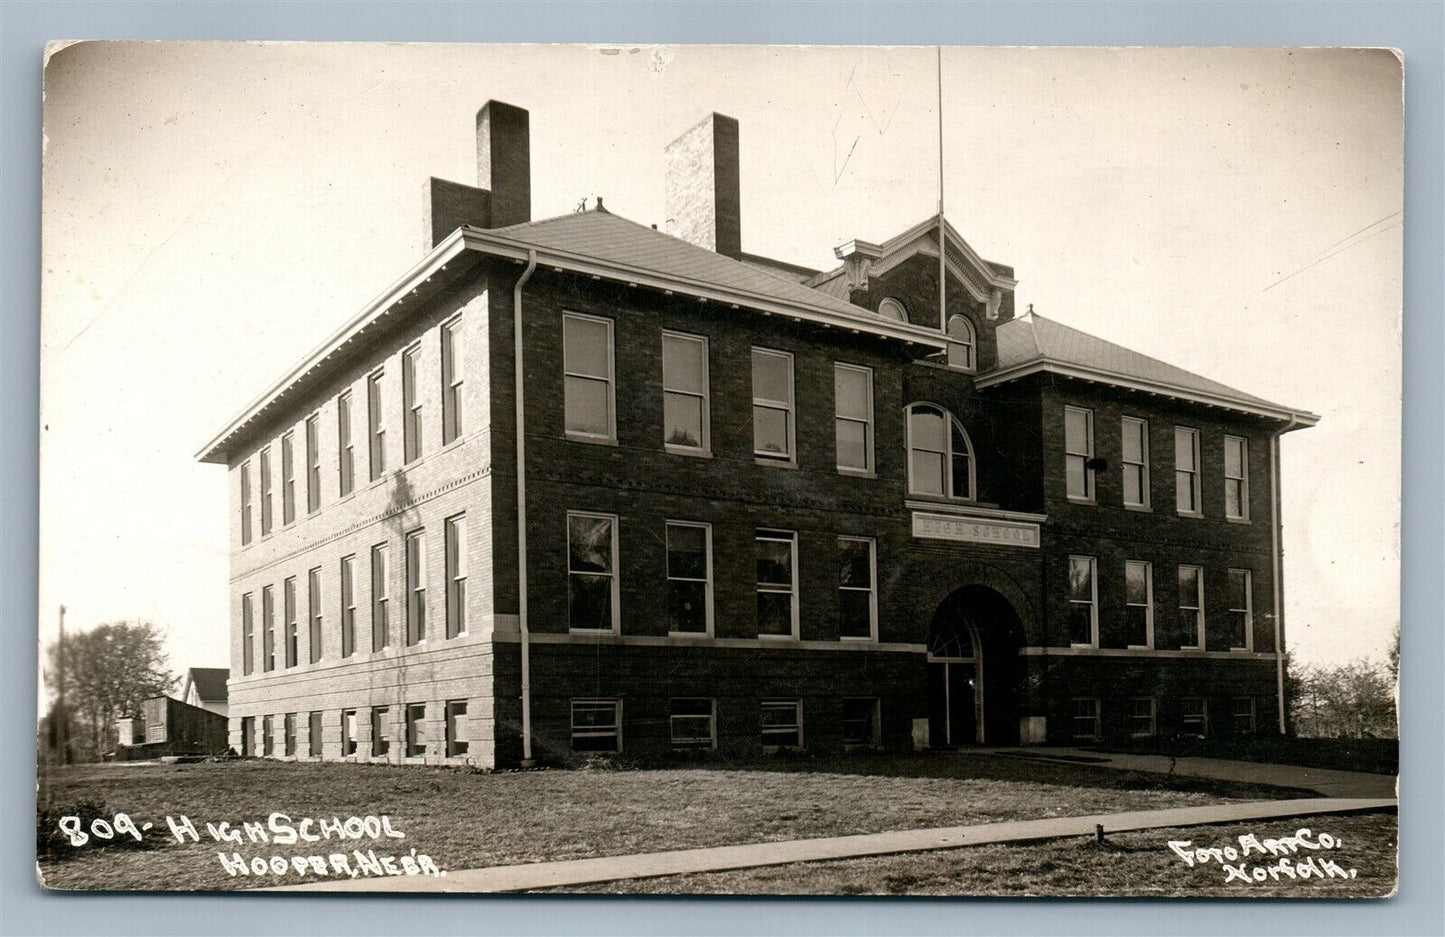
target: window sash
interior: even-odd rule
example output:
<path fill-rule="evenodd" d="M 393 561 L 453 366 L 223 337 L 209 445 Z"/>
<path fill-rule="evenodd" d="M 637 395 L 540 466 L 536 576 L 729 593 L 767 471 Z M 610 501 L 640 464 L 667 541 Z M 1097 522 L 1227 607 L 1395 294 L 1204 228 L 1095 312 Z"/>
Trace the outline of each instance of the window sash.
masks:
<path fill-rule="evenodd" d="M 288 524 L 293 522 L 295 518 L 295 489 L 293 439 L 293 434 L 289 432 L 282 435 L 281 440 L 282 474 L 282 502 L 283 524 Z"/>
<path fill-rule="evenodd" d="M 309 622 L 308 645 L 308 657 L 310 663 L 316 663 L 322 659 L 322 625 L 320 569 L 314 568 L 308 571 L 308 616 Z"/>
<path fill-rule="evenodd" d="M 974 327 L 969 319 L 962 315 L 954 315 L 949 317 L 946 331 L 948 336 L 947 355 L 948 366 L 968 371 L 974 371 L 976 363 L 975 358 L 976 340 Z"/>
<path fill-rule="evenodd" d="M 272 487 L 270 456 L 270 447 L 263 447 L 259 453 L 261 534 L 265 536 L 271 532 L 273 524 Z"/>
<path fill-rule="evenodd" d="M 245 545 L 250 543 L 252 538 L 252 503 L 250 465 L 248 461 L 241 464 L 239 470 L 240 500 L 241 506 L 240 529 L 241 543 Z"/>
<path fill-rule="evenodd" d="M 1230 604 L 1228 610 L 1230 625 L 1231 650 L 1253 650 L 1252 580 L 1252 571 L 1245 569 L 1229 569 L 1227 573 Z"/>
<path fill-rule="evenodd" d="M 294 757 L 297 752 L 297 734 L 296 713 L 286 713 L 283 718 L 283 754 L 288 757 Z"/>
<path fill-rule="evenodd" d="M 608 752 L 620 752 L 622 748 L 621 699 L 573 699 L 571 705 L 571 738 L 573 751 Z"/>
<path fill-rule="evenodd" d="M 874 471 L 873 434 L 873 373 L 871 368 L 834 362 L 835 388 L 835 424 L 836 468 L 846 471 L 869 472 Z M 851 394 L 858 397 L 861 405 L 856 407 L 845 406 L 844 402 L 850 391 L 849 382 L 853 382 Z"/>
<path fill-rule="evenodd" d="M 569 630 L 599 633 L 615 633 L 619 630 L 620 604 L 617 575 L 618 525 L 616 515 L 581 512 L 567 512 L 568 558 L 568 600 Z M 601 606 L 588 608 L 596 603 L 598 585 L 605 586 L 607 595 Z M 583 557 L 596 559 L 578 566 L 579 552 Z M 583 611 L 595 612 L 596 617 L 586 621 Z M 593 537 L 588 542 L 577 538 L 584 534 Z M 606 555 L 599 555 L 605 543 Z M 595 542 L 600 536 L 604 543 Z"/>
<path fill-rule="evenodd" d="M 838 539 L 839 553 L 839 592 L 840 610 L 839 635 L 841 640 L 877 640 L 878 621 L 876 587 L 876 539 L 841 535 Z M 862 612 L 862 629 L 857 627 L 860 623 L 855 616 Z M 861 563 L 858 562 L 857 552 L 862 552 Z M 860 573 L 864 581 L 856 581 Z M 854 553 L 850 561 L 849 552 Z"/>
<path fill-rule="evenodd" d="M 423 405 L 418 388 L 418 371 L 420 352 L 420 346 L 413 346 L 402 352 L 402 383 L 404 424 L 403 429 L 403 463 L 408 464 L 420 457 L 422 446 L 422 409 Z"/>
<path fill-rule="evenodd" d="M 673 698 L 670 702 L 669 724 L 671 745 L 675 748 L 704 748 L 711 749 L 716 747 L 716 704 L 713 698 Z"/>
<path fill-rule="evenodd" d="M 341 657 L 346 658 L 353 656 L 356 650 L 356 638 L 355 629 L 356 615 L 355 592 L 355 555 L 341 558 L 340 565 L 341 645 Z"/>
<path fill-rule="evenodd" d="M 1207 700 L 1203 698 L 1182 698 L 1180 704 L 1180 728 L 1181 734 L 1193 734 L 1205 738 L 1208 734 L 1208 711 Z"/>
<path fill-rule="evenodd" d="M 1126 614 L 1130 628 L 1128 647 L 1153 648 L 1154 641 L 1152 564 L 1144 561 L 1127 560 L 1125 564 L 1126 594 Z M 1134 623 L 1137 617 L 1142 628 L 1136 630 Z M 1142 595 L 1136 590 L 1136 582 L 1142 585 Z M 1142 642 L 1132 639 L 1139 636 L 1143 638 Z"/>
<path fill-rule="evenodd" d="M 344 756 L 356 754 L 358 750 L 357 727 L 358 712 L 354 710 L 342 710 L 340 719 L 342 738 L 342 752 Z"/>
<path fill-rule="evenodd" d="M 665 527 L 666 551 L 667 601 L 670 633 L 711 635 L 713 631 L 712 541 L 710 524 L 680 521 L 667 521 Z M 678 568 L 683 564 L 673 559 L 689 555 L 692 551 L 674 547 L 674 535 L 689 530 L 703 532 L 701 573 Z M 696 610 L 686 607 L 691 598 L 700 594 L 701 610 Z"/>
<path fill-rule="evenodd" d="M 242 643 L 243 675 L 249 675 L 254 672 L 254 611 L 252 593 L 242 594 L 241 610 L 242 622 Z"/>
<path fill-rule="evenodd" d="M 319 418 L 314 414 L 305 421 L 305 434 L 307 454 L 307 503 L 308 513 L 318 511 L 321 501 L 320 476 L 319 429 Z"/>
<path fill-rule="evenodd" d="M 1148 508 L 1150 503 L 1148 421 L 1131 417 L 1121 417 L 1121 459 L 1123 475 L 1123 501 L 1126 506 Z"/>
<path fill-rule="evenodd" d="M 1199 469 L 1199 434 L 1197 430 L 1184 427 L 1175 427 L 1175 438 L 1176 511 L 1181 514 L 1196 515 L 1201 513 L 1201 499 Z"/>
<path fill-rule="evenodd" d="M 388 545 L 383 543 L 373 546 L 371 556 L 372 633 L 372 652 L 379 652 L 389 645 L 389 555 Z"/>
<path fill-rule="evenodd" d="M 1095 456 L 1094 439 L 1093 411 L 1089 409 L 1065 406 L 1066 495 L 1072 500 L 1093 501 L 1095 496 L 1095 472 L 1086 464 Z"/>
<path fill-rule="evenodd" d="M 1153 697 L 1137 697 L 1130 700 L 1129 724 L 1131 737 L 1153 737 L 1157 731 L 1157 700 Z"/>
<path fill-rule="evenodd" d="M 970 440 L 957 419 L 950 411 L 933 404 L 912 404 L 906 410 L 906 426 L 908 449 L 908 475 L 909 493 L 968 500 L 975 498 L 976 483 L 973 452 Z"/>
<path fill-rule="evenodd" d="M 1184 565 L 1178 567 L 1179 587 L 1179 605 L 1181 633 L 1181 649 L 1201 649 L 1205 648 L 1204 591 L 1203 567 Z M 1193 643 L 1184 643 L 1186 638 L 1191 638 Z"/>
<path fill-rule="evenodd" d="M 1231 726 L 1236 734 L 1251 735 L 1257 731 L 1257 705 L 1254 697 L 1236 697 L 1231 700 Z"/>
<path fill-rule="evenodd" d="M 339 492 L 343 497 L 351 493 L 354 487 L 354 449 L 352 437 L 351 413 L 352 393 L 348 391 L 339 395 L 337 401 L 338 484 Z"/>
<path fill-rule="evenodd" d="M 449 639 L 466 633 L 466 588 L 467 574 L 465 528 L 465 515 L 459 515 L 447 520 L 445 525 L 446 579 L 447 583 L 446 602 L 446 635 Z"/>
<path fill-rule="evenodd" d="M 382 383 L 384 376 L 384 370 L 378 370 L 369 375 L 367 384 L 368 406 L 368 428 L 369 476 L 372 481 L 378 480 L 385 472 L 385 425 L 384 421 Z"/>
<path fill-rule="evenodd" d="M 754 437 L 754 456 L 760 459 L 785 462 L 792 462 L 795 456 L 794 397 L 795 393 L 793 355 L 786 352 L 754 347 L 751 352 Z M 759 385 L 780 380 L 783 394 L 770 396 L 766 388 Z M 777 374 L 767 374 L 767 368 L 779 366 L 783 369 Z"/>
<path fill-rule="evenodd" d="M 1098 647 L 1098 617 L 1097 558 L 1085 556 L 1069 556 L 1069 637 L 1071 646 Z M 1080 640 L 1083 636 L 1081 625 L 1088 628 L 1088 641 Z"/>
<path fill-rule="evenodd" d="M 388 755 L 390 751 L 389 707 L 372 707 L 371 712 L 371 727 L 372 731 L 371 748 L 371 757 L 382 757 Z"/>
<path fill-rule="evenodd" d="M 408 645 L 414 645 L 426 640 L 426 590 L 427 582 L 424 531 L 418 530 L 407 534 L 405 545 L 407 604 L 406 640 Z"/>
<path fill-rule="evenodd" d="M 460 331 L 462 323 L 460 319 L 455 319 L 441 326 L 442 445 L 448 445 L 463 433 L 463 397 L 464 375 L 460 362 L 463 345 Z"/>
<path fill-rule="evenodd" d="M 1248 459 L 1248 440 L 1242 437 L 1225 435 L 1224 440 L 1224 464 L 1225 510 L 1227 518 L 1233 520 L 1249 520 Z"/>
<path fill-rule="evenodd" d="M 1096 698 L 1075 698 L 1073 702 L 1074 710 L 1072 720 L 1074 737 L 1084 739 L 1098 739 L 1100 735 L 1100 700 Z"/>
<path fill-rule="evenodd" d="M 874 746 L 880 743 L 879 710 L 879 700 L 875 698 L 845 698 L 843 702 L 842 731 L 845 746 L 857 748 Z"/>
<path fill-rule="evenodd" d="M 426 726 L 426 704 L 407 704 L 405 712 L 405 758 L 425 757 L 427 751 Z"/>
<path fill-rule="evenodd" d="M 781 531 L 758 531 L 755 535 L 755 554 L 757 561 L 756 581 L 758 637 L 797 638 L 799 629 L 797 585 L 797 533 Z M 774 571 L 764 572 L 762 567 L 765 562 L 775 567 L 779 563 L 766 554 L 764 544 L 785 544 L 788 552 L 782 573 L 788 577 L 786 581 L 780 578 L 768 579 L 765 575 L 777 575 Z M 778 604 L 778 597 L 786 597 L 787 609 L 786 615 L 788 631 L 775 630 L 765 631 L 764 626 L 769 616 L 767 610 Z"/>
<path fill-rule="evenodd" d="M 263 672 L 270 672 L 275 670 L 274 601 L 274 591 L 272 585 L 265 585 L 262 590 L 262 662 Z"/>
<path fill-rule="evenodd" d="M 615 342 L 613 321 L 609 319 L 575 313 L 563 313 L 563 351 L 565 431 L 567 435 L 592 439 L 615 440 Z M 605 359 L 596 363 L 603 367 L 595 367 L 584 359 L 597 356 L 579 345 L 592 336 L 605 338 Z M 590 408 L 583 406 L 589 402 L 582 397 L 583 393 L 599 393 L 600 400 L 591 401 Z"/>
<path fill-rule="evenodd" d="M 803 721 L 801 699 L 765 699 L 760 701 L 760 733 L 764 747 L 783 747 L 803 749 Z"/>
<path fill-rule="evenodd" d="M 324 752 L 323 715 L 321 711 L 311 711 L 308 716 L 308 754 L 312 757 L 321 757 Z"/>
<path fill-rule="evenodd" d="M 706 337 L 664 331 L 662 335 L 664 411 L 664 446 L 670 450 L 703 453 L 710 452 L 710 427 L 709 346 Z M 679 373 L 678 368 L 687 365 L 696 371 L 695 375 Z M 696 439 L 691 438 L 695 427 Z"/>
<path fill-rule="evenodd" d="M 296 581 L 295 577 L 289 577 L 283 581 L 283 598 L 285 629 L 284 640 L 284 667 L 289 668 L 296 666 L 298 655 L 298 635 Z"/>
<path fill-rule="evenodd" d="M 446 747 L 445 752 L 448 757 L 456 757 L 467 754 L 469 749 L 469 741 L 466 724 L 468 704 L 465 700 L 453 700 L 446 703 L 445 716 Z"/>

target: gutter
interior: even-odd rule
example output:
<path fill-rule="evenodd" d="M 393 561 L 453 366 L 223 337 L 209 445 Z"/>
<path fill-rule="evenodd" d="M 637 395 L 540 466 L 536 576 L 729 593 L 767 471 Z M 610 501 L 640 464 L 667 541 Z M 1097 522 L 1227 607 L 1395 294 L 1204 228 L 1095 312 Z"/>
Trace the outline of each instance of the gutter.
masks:
<path fill-rule="evenodd" d="M 523 767 L 531 767 L 535 764 L 532 751 L 530 680 L 530 646 L 528 616 L 527 520 L 526 505 L 523 327 L 522 291 L 537 267 L 536 250 L 529 250 L 526 267 L 514 285 L 513 297 L 515 425 L 517 543 L 518 551 L 518 605 L 520 648 Z"/>
<path fill-rule="evenodd" d="M 1285 651 L 1283 643 L 1283 610 L 1281 518 L 1279 472 L 1280 468 L 1279 441 L 1281 436 L 1293 429 L 1299 421 L 1292 414 L 1288 424 L 1270 437 L 1271 479 L 1271 508 L 1273 619 L 1276 665 L 1278 729 L 1281 736 L 1286 735 L 1287 725 L 1285 686 Z"/>

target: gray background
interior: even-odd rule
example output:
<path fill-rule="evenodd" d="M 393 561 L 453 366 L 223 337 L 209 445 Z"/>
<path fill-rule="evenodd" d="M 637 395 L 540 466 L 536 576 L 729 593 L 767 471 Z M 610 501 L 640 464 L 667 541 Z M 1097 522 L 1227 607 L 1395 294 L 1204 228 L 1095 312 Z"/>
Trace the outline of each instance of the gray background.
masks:
<path fill-rule="evenodd" d="M 1442 370 L 1442 159 L 1442 50 L 1445 46 L 1445 5 L 1438 3 L 1282 3 L 670 4 L 637 2 L 604 4 L 12 3 L 0 8 L 0 184 L 6 213 L 0 322 L 0 468 L 14 496 L 0 499 L 0 531 L 7 562 L 0 566 L 0 611 L 6 624 L 0 688 L 8 713 L 0 737 L 8 757 L 0 769 L 4 829 L 18 831 L 0 855 L 0 931 L 7 934 L 518 933 L 722 934 L 727 933 L 1198 933 L 1445 934 L 1442 888 L 1442 636 Z M 1401 896 L 1386 902 L 1224 902 L 899 900 L 424 898 L 83 895 L 46 894 L 35 885 L 30 831 L 34 791 L 34 725 L 39 248 L 40 90 L 43 43 L 59 38 L 465 41 L 577 41 L 1042 45 L 1137 45 L 1388 46 L 1403 49 L 1406 61 L 1405 408 L 1403 571 L 1403 724 L 1409 737 L 1402 763 Z"/>

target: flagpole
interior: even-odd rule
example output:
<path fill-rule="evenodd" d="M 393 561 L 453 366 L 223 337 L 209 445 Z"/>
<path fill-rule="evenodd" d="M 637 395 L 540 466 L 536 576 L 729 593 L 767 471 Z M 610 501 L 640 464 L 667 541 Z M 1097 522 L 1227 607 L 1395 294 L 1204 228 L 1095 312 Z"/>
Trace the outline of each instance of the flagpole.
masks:
<path fill-rule="evenodd" d="M 943 130 L 943 98 L 941 46 L 937 46 L 936 51 L 938 136 L 938 199 L 937 203 L 938 221 L 940 330 L 947 334 L 946 297 L 946 239 L 944 209 L 944 153 Z"/>

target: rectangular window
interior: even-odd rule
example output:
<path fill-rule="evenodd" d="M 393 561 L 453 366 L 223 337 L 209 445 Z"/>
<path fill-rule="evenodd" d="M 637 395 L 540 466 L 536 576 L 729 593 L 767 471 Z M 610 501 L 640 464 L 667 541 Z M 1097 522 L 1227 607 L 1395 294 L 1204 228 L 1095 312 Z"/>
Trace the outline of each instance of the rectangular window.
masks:
<path fill-rule="evenodd" d="M 1229 601 L 1228 617 L 1231 650 L 1251 651 L 1253 646 L 1252 597 L 1252 572 L 1244 569 L 1229 569 L 1227 573 L 1228 579 Z"/>
<path fill-rule="evenodd" d="M 418 389 L 418 372 L 420 353 L 420 346 L 413 346 L 402 352 L 403 437 L 404 455 L 404 464 L 408 464 L 420 457 L 422 446 L 422 404 Z"/>
<path fill-rule="evenodd" d="M 382 385 L 385 370 L 376 370 L 367 379 L 369 472 L 370 480 L 374 481 L 382 477 L 386 470 L 385 449 L 385 432 Z"/>
<path fill-rule="evenodd" d="M 1225 511 L 1227 519 L 1236 520 L 1249 520 L 1248 447 L 1246 438 L 1225 435 L 1224 440 L 1224 469 Z"/>
<path fill-rule="evenodd" d="M 241 597 L 243 675 L 250 675 L 254 670 L 254 636 L 253 603 L 252 594 L 248 593 Z"/>
<path fill-rule="evenodd" d="M 1152 648 L 1154 643 L 1152 577 L 1152 564 L 1142 561 L 1129 560 L 1125 562 L 1127 643 L 1129 647 Z"/>
<path fill-rule="evenodd" d="M 802 703 L 800 699 L 762 699 L 760 703 L 760 724 L 762 745 L 769 749 L 787 748 L 796 749 L 803 749 Z"/>
<path fill-rule="evenodd" d="M 794 407 L 793 356 L 789 353 L 753 347 L 751 355 L 753 403 L 754 453 L 757 458 L 782 462 L 792 462 L 794 458 Z"/>
<path fill-rule="evenodd" d="M 269 447 L 263 447 L 259 453 L 260 499 L 261 531 L 262 536 L 266 536 L 271 532 L 273 524 L 272 481 L 270 451 Z"/>
<path fill-rule="evenodd" d="M 1182 698 L 1181 703 L 1180 734 L 1202 738 L 1207 737 L 1209 729 L 1208 721 L 1207 700 L 1203 698 Z"/>
<path fill-rule="evenodd" d="M 309 653 L 308 658 L 310 663 L 315 663 L 321 660 L 323 647 L 322 639 L 321 572 L 320 568 L 314 568 L 308 571 L 308 611 L 309 629 L 308 633 Z"/>
<path fill-rule="evenodd" d="M 565 431 L 570 436 L 601 440 L 615 440 L 615 416 L 613 322 L 609 319 L 566 312 L 563 317 Z"/>
<path fill-rule="evenodd" d="M 1073 738 L 1078 739 L 1096 740 L 1100 738 L 1100 700 L 1096 698 L 1074 698 L 1072 702 L 1073 706 L 1073 716 L 1072 720 Z"/>
<path fill-rule="evenodd" d="M 757 610 L 757 629 L 760 637 L 798 637 L 797 574 L 796 533 L 790 531 L 758 530 L 755 536 Z"/>
<path fill-rule="evenodd" d="M 849 640 L 877 640 L 876 564 L 876 546 L 873 538 L 848 537 L 838 537 L 840 623 L 839 628 L 840 639 Z"/>
<path fill-rule="evenodd" d="M 1096 647 L 1098 643 L 1098 619 L 1096 558 L 1087 556 L 1069 556 L 1069 631 L 1070 643 L 1074 646 Z"/>
<path fill-rule="evenodd" d="M 571 705 L 571 732 L 572 750 L 579 752 L 618 752 L 622 751 L 621 724 L 621 701 L 617 699 L 573 699 Z"/>
<path fill-rule="evenodd" d="M 1146 420 L 1126 416 L 1121 419 L 1122 450 L 1121 455 L 1123 478 L 1123 504 L 1129 507 L 1148 508 L 1150 504 L 1150 484 L 1148 424 Z"/>
<path fill-rule="evenodd" d="M 427 743 L 425 733 L 426 704 L 408 704 L 406 708 L 405 741 L 405 754 L 407 758 L 424 757 L 427 752 Z"/>
<path fill-rule="evenodd" d="M 463 435 L 463 396 L 464 376 L 462 350 L 461 321 L 458 317 L 441 326 L 442 433 L 442 444 L 446 445 Z"/>
<path fill-rule="evenodd" d="M 445 524 L 446 604 L 446 635 L 449 639 L 466 633 L 467 567 L 465 515 L 459 515 L 447 520 Z"/>
<path fill-rule="evenodd" d="M 242 545 L 249 544 L 252 538 L 252 499 L 250 466 L 249 461 L 241 464 L 239 468 L 240 502 L 240 536 Z"/>
<path fill-rule="evenodd" d="M 1070 500 L 1093 501 L 1095 497 L 1095 471 L 1089 464 L 1094 457 L 1094 443 L 1093 410 L 1067 406 L 1064 408 L 1065 424 L 1066 478 L 1067 495 Z"/>
<path fill-rule="evenodd" d="M 319 435 L 319 417 L 313 414 L 305 421 L 305 434 L 307 454 L 307 503 L 308 513 L 313 513 L 319 509 L 321 501 Z"/>
<path fill-rule="evenodd" d="M 842 726 L 845 747 L 855 748 L 878 747 L 881 743 L 879 711 L 879 700 L 875 698 L 844 698 L 843 703 Z"/>
<path fill-rule="evenodd" d="M 252 757 L 255 753 L 255 717 L 249 716 L 241 718 L 241 756 L 246 757 Z"/>
<path fill-rule="evenodd" d="M 873 371 L 869 368 L 839 363 L 834 364 L 835 389 L 835 418 L 836 464 L 838 469 L 847 472 L 871 473 L 874 469 L 873 458 Z"/>
<path fill-rule="evenodd" d="M 358 751 L 357 732 L 358 728 L 357 721 L 357 710 L 342 710 L 341 720 L 342 752 L 343 756 L 355 755 Z"/>
<path fill-rule="evenodd" d="M 669 521 L 666 525 L 667 559 L 667 600 L 670 632 L 674 634 L 708 635 L 712 633 L 711 530 L 708 524 Z"/>
<path fill-rule="evenodd" d="M 708 698 L 673 698 L 670 702 L 670 733 L 672 748 L 700 748 L 711 749 L 716 747 L 715 716 L 715 700 Z"/>
<path fill-rule="evenodd" d="M 389 707 L 373 707 L 371 711 L 371 757 L 382 757 L 389 754 L 390 746 L 391 729 L 389 724 L 390 716 Z"/>
<path fill-rule="evenodd" d="M 453 700 L 447 702 L 445 711 L 446 753 L 447 757 L 458 757 L 468 753 L 469 745 L 467 730 L 467 700 Z"/>
<path fill-rule="evenodd" d="M 1138 738 L 1153 737 L 1156 733 L 1156 697 L 1133 697 L 1129 704 L 1129 727 L 1131 736 Z"/>
<path fill-rule="evenodd" d="M 287 577 L 283 583 L 284 630 L 284 667 L 289 668 L 297 666 L 299 654 L 299 640 L 297 612 L 296 577 Z"/>
<path fill-rule="evenodd" d="M 418 530 L 407 534 L 405 541 L 405 565 L 407 600 L 406 643 L 411 646 L 426 639 L 426 580 L 424 531 Z"/>
<path fill-rule="evenodd" d="M 338 468 L 339 494 L 343 497 L 351 493 L 354 487 L 354 448 L 352 436 L 352 393 L 348 391 L 341 394 L 337 399 L 338 435 Z"/>
<path fill-rule="evenodd" d="M 387 543 L 374 545 L 371 552 L 372 639 L 372 650 L 377 653 L 389 645 L 389 553 Z"/>
<path fill-rule="evenodd" d="M 295 476 L 293 434 L 289 432 L 282 435 L 281 440 L 282 480 L 282 503 L 283 525 L 292 523 L 295 519 L 296 513 L 295 490 Z"/>
<path fill-rule="evenodd" d="M 268 672 L 273 671 L 276 665 L 275 650 L 274 619 L 274 593 L 273 586 L 267 585 L 262 588 L 262 661 L 263 671 Z"/>
<path fill-rule="evenodd" d="M 320 758 L 323 754 L 323 713 L 319 711 L 310 711 L 308 721 L 308 753 L 311 757 Z"/>
<path fill-rule="evenodd" d="M 675 451 L 705 454 L 709 453 L 710 441 L 708 343 L 707 338 L 663 331 L 662 338 L 664 409 L 664 448 Z"/>
<path fill-rule="evenodd" d="M 1175 426 L 1175 453 L 1176 507 L 1178 514 L 1197 515 L 1202 514 L 1199 466 L 1199 430 Z"/>
<path fill-rule="evenodd" d="M 297 753 L 297 714 L 293 712 L 284 714 L 283 743 L 283 752 L 286 757 L 295 757 Z"/>
<path fill-rule="evenodd" d="M 274 717 L 270 714 L 262 716 L 262 725 L 263 739 L 262 752 L 265 757 L 274 757 Z"/>
<path fill-rule="evenodd" d="M 356 652 L 355 559 L 355 555 L 350 555 L 341 559 L 340 567 L 341 653 L 342 658 L 348 658 Z"/>
<path fill-rule="evenodd" d="M 619 598 L 615 563 L 617 547 L 616 518 L 610 515 L 569 512 L 567 516 L 568 528 L 568 594 L 569 626 L 572 631 L 600 631 L 613 632 L 617 631 Z"/>
<path fill-rule="evenodd" d="M 1252 697 L 1239 697 L 1231 700 L 1231 727 L 1234 734 L 1246 736 L 1256 734 L 1256 700 Z"/>
<path fill-rule="evenodd" d="M 1182 566 L 1178 566 L 1180 646 L 1184 649 L 1203 649 L 1205 645 L 1205 631 L 1203 569 L 1197 566 Z"/>

